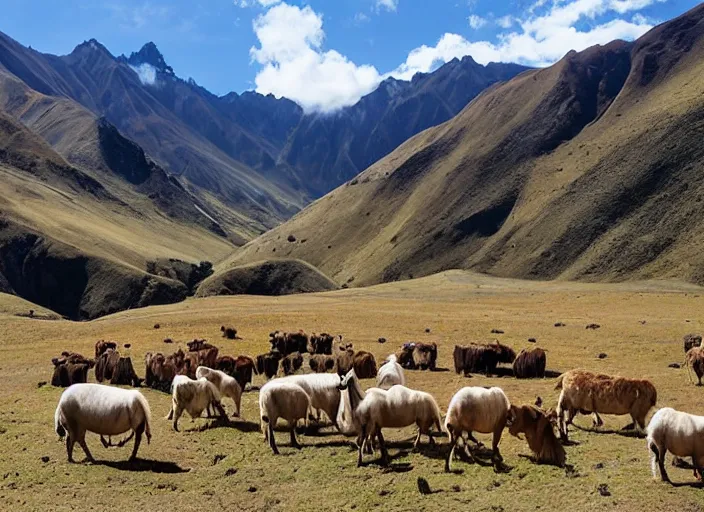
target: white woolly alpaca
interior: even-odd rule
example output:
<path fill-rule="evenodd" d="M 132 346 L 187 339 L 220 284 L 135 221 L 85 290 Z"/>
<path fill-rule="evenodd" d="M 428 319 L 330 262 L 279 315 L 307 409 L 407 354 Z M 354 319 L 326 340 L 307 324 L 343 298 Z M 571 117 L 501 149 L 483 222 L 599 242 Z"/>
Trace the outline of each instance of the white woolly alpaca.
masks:
<path fill-rule="evenodd" d="M 390 388 L 394 385 L 400 385 L 405 386 L 405 378 L 403 370 L 400 364 L 397 363 L 397 355 L 393 354 L 388 356 L 385 363 L 379 368 L 377 376 L 377 387 L 388 390 Z"/>
<path fill-rule="evenodd" d="M 354 370 L 350 370 L 341 382 L 340 387 L 349 390 L 350 406 L 356 422 L 360 424 L 360 434 L 358 440 L 358 467 L 362 462 L 363 446 L 368 438 L 376 437 L 380 445 L 382 456 L 382 463 L 388 464 L 388 454 L 382 433 L 382 428 L 401 428 L 409 426 L 415 423 L 419 429 L 414 444 L 414 449 L 419 444 L 421 434 L 427 434 L 432 445 L 434 441 L 430 434 L 430 429 L 434 424 L 439 431 L 442 431 L 440 410 L 435 400 L 430 394 L 396 385 L 387 390 L 372 388 L 363 394 Z"/>
<path fill-rule="evenodd" d="M 478 445 L 480 444 L 472 435 L 473 430 L 480 433 L 493 433 L 492 447 L 494 463 L 502 460 L 498 446 L 504 428 L 506 424 L 510 406 L 509 400 L 501 388 L 493 387 L 488 389 L 481 387 L 464 387 L 453 396 L 448 407 L 445 423 L 445 428 L 450 436 L 450 450 L 447 457 L 445 467 L 446 472 L 450 472 L 450 464 L 457 441 L 466 431 L 469 439 Z M 471 457 L 468 446 L 464 444 L 467 455 Z"/>
<path fill-rule="evenodd" d="M 241 405 L 242 389 L 238 382 L 232 377 L 221 371 L 208 368 L 204 366 L 199 366 L 196 371 L 196 379 L 205 378 L 217 388 L 222 396 L 230 397 L 233 400 L 235 407 L 234 417 L 240 417 Z"/>
<path fill-rule="evenodd" d="M 270 381 L 260 388 L 259 401 L 261 426 L 265 439 L 269 444 L 274 454 L 279 454 L 274 437 L 274 428 L 279 418 L 286 420 L 289 427 L 291 439 L 291 446 L 300 449 L 301 447 L 295 436 L 295 427 L 300 419 L 306 419 L 311 403 L 310 397 L 301 386 L 287 381 L 283 378 Z"/>
<path fill-rule="evenodd" d="M 334 424 L 336 422 L 341 394 L 338 388 L 340 383 L 340 377 L 334 374 L 305 374 L 301 375 L 293 375 L 277 379 L 277 381 L 299 385 L 307 393 L 310 398 L 312 408 L 322 410 Z"/>
<path fill-rule="evenodd" d="M 108 436 L 119 435 L 132 430 L 130 437 L 136 434 L 134 445 L 130 460 L 135 460 L 143 433 L 146 434 L 148 444 L 151 438 L 150 425 L 150 409 L 146 398 L 138 391 L 97 384 L 80 383 L 71 386 L 63 392 L 55 412 L 55 430 L 60 437 L 64 437 L 67 433 L 66 442 L 68 461 L 73 462 L 72 456 L 74 443 L 78 442 L 90 462 L 94 460 L 85 441 L 86 431 Z"/>
<path fill-rule="evenodd" d="M 168 421 L 173 419 L 173 429 L 178 432 L 178 421 L 183 412 L 187 411 L 192 418 L 200 417 L 203 411 L 210 405 L 214 406 L 218 411 L 223 419 L 227 420 L 227 415 L 220 402 L 220 394 L 217 388 L 205 378 L 194 380 L 182 375 L 177 375 L 172 382 L 172 407 L 167 417 Z"/>
<path fill-rule="evenodd" d="M 652 478 L 657 478 L 657 466 L 659 466 L 662 481 L 670 482 L 664 466 L 665 455 L 668 451 L 678 457 L 692 457 L 692 464 L 694 468 L 694 476 L 701 480 L 704 467 L 704 416 L 698 416 L 668 408 L 664 408 L 657 411 L 653 416 L 647 428 L 647 445 L 650 450 Z"/>

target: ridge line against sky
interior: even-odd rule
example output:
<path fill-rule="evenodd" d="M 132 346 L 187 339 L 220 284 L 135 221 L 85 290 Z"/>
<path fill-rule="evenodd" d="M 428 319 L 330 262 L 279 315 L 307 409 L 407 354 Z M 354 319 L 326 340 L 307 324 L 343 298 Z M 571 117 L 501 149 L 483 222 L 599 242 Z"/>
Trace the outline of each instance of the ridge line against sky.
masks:
<path fill-rule="evenodd" d="M 82 40 L 96 38 L 115 54 L 136 52 L 143 43 L 153 40 L 179 76 L 190 77 L 216 94 L 252 89 L 297 101 L 307 112 L 330 112 L 352 104 L 375 89 L 387 77 L 408 80 L 417 72 L 430 72 L 454 58 L 470 55 L 479 63 L 511 62 L 540 67 L 554 63 L 571 49 L 578 50 L 617 39 L 634 40 L 657 24 L 681 14 L 699 3 L 694 0 L 416 0 L 136 0 L 76 1 L 62 6 L 52 0 L 6 0 L 0 29 L 25 44 L 48 53 L 66 54 Z"/>

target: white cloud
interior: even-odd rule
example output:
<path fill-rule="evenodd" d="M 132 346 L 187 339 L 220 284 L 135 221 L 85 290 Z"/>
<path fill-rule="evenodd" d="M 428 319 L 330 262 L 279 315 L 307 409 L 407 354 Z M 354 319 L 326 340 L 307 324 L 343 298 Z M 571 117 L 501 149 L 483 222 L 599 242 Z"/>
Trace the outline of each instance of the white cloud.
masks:
<path fill-rule="evenodd" d="M 142 84 L 151 86 L 155 85 L 157 80 L 156 69 L 151 65 L 147 63 L 144 63 L 138 66 L 130 66 L 137 74 Z"/>
<path fill-rule="evenodd" d="M 380 74 L 374 66 L 356 64 L 337 51 L 324 48 L 323 18 L 309 6 L 300 7 L 276 0 L 237 0 L 252 2 L 269 2 L 275 4 L 255 19 L 253 25 L 260 45 L 250 49 L 252 59 L 262 66 L 255 80 L 257 92 L 287 97 L 297 102 L 307 111 L 329 112 L 354 103 L 377 87 L 381 80 L 390 77 L 409 80 L 418 72 L 428 72 L 453 59 L 471 55 L 478 63 L 499 62 L 514 62 L 536 66 L 544 66 L 554 63 L 572 49 L 579 51 L 596 44 L 605 44 L 615 39 L 633 40 L 652 28 L 652 22 L 636 11 L 661 0 L 536 0 L 523 17 L 509 16 L 496 19 L 496 24 L 504 29 L 494 41 L 471 41 L 458 34 L 445 33 L 434 46 L 423 45 L 411 51 L 403 64 L 389 73 Z M 488 20 L 477 16 L 474 23 L 476 29 Z M 397 5 L 397 0 L 379 0 L 383 3 Z M 633 13 L 629 20 L 618 16 Z"/>
<path fill-rule="evenodd" d="M 487 19 L 483 18 L 480 16 L 473 14 L 469 16 L 468 21 L 471 28 L 476 30 L 477 29 L 481 28 L 487 24 Z"/>
<path fill-rule="evenodd" d="M 372 91 L 379 83 L 382 77 L 374 67 L 366 65 L 358 66 L 335 50 L 323 51 L 322 46 L 326 35 L 322 28 L 323 18 L 308 6 L 302 8 L 284 3 L 280 3 L 255 19 L 253 23 L 255 33 L 259 41 L 259 47 L 252 47 L 250 51 L 252 59 L 263 66 L 255 78 L 256 90 L 264 94 L 272 93 L 276 96 L 285 96 L 297 102 L 307 111 L 331 111 L 355 103 L 362 96 Z"/>
<path fill-rule="evenodd" d="M 470 55 L 479 63 L 498 62 L 514 62 L 537 66 L 544 66 L 554 63 L 572 49 L 579 51 L 596 44 L 604 44 L 616 39 L 633 40 L 653 27 L 644 17 L 633 16 L 630 21 L 618 18 L 590 27 L 584 31 L 578 30 L 574 24 L 583 19 L 592 20 L 609 12 L 621 14 L 640 9 L 660 0 L 572 0 L 553 3 L 545 13 L 539 16 L 530 15 L 524 20 L 513 20 L 520 25 L 520 30 L 498 34 L 498 42 L 480 41 L 471 41 L 458 34 L 448 33 L 443 35 L 435 46 L 422 46 L 411 51 L 406 61 L 389 75 L 402 79 L 410 79 L 415 73 L 432 71 L 439 65 L 452 59 Z M 539 0 L 528 11 L 540 9 L 546 2 Z"/>
<path fill-rule="evenodd" d="M 376 7 L 378 11 L 384 9 L 391 12 L 395 12 L 397 9 L 399 0 L 376 0 Z"/>
<path fill-rule="evenodd" d="M 356 24 L 360 24 L 365 23 L 370 21 L 370 17 L 366 14 L 363 12 L 357 12 L 354 17 L 354 21 Z"/>
<path fill-rule="evenodd" d="M 513 25 L 514 21 L 513 17 L 509 15 L 507 15 L 497 19 L 496 22 L 499 27 L 506 29 L 510 28 Z"/>

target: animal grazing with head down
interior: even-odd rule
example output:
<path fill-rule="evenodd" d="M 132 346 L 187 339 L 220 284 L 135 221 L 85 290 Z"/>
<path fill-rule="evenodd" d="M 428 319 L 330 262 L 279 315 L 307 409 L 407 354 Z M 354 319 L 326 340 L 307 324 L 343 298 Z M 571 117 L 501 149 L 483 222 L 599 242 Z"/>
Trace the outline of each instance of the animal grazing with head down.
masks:
<path fill-rule="evenodd" d="M 286 420 L 289 427 L 292 447 L 300 450 L 301 446 L 296 439 L 295 428 L 299 420 L 305 420 L 311 405 L 311 399 L 302 387 L 292 381 L 288 378 L 276 379 L 268 382 L 262 387 L 259 394 L 260 422 L 264 436 L 274 454 L 279 454 L 274 437 L 274 428 L 279 418 Z"/>
<path fill-rule="evenodd" d="M 572 422 L 577 412 L 588 413 L 594 413 L 594 426 L 602 426 L 602 422 L 599 413 L 619 415 L 630 414 L 633 422 L 624 429 L 635 427 L 641 430 L 645 429 L 645 419 L 650 409 L 656 405 L 657 399 L 656 389 L 649 380 L 633 379 L 592 373 L 585 370 L 575 369 L 562 374 L 558 379 L 556 389 L 562 389 L 558 401 L 557 411 L 559 429 L 563 438 L 567 440 L 567 428 Z"/>
<path fill-rule="evenodd" d="M 277 330 L 269 334 L 272 351 L 276 350 L 285 356 L 295 352 L 308 353 L 309 337 L 304 331 L 300 330 L 298 332 L 292 333 L 282 332 Z"/>
<path fill-rule="evenodd" d="M 289 382 L 301 387 L 306 393 L 310 397 L 311 407 L 325 413 L 334 425 L 336 422 L 341 394 L 338 388 L 340 380 L 339 376 L 332 374 L 314 374 L 293 375 L 275 379 L 280 382 Z"/>
<path fill-rule="evenodd" d="M 382 464 L 388 465 L 389 458 L 382 432 L 383 428 L 403 428 L 414 424 L 418 425 L 418 431 L 414 444 L 414 448 L 418 446 L 422 433 L 428 436 L 430 444 L 435 443 L 429 431 L 433 426 L 442 431 L 440 410 L 435 400 L 430 394 L 420 391 L 410 389 L 400 385 L 393 386 L 388 390 L 373 388 L 363 392 L 353 368 L 340 382 L 339 389 L 349 391 L 349 404 L 354 420 L 360 427 L 358 441 L 358 466 L 362 465 L 362 456 L 365 444 L 371 439 L 375 438 L 379 441 Z"/>
<path fill-rule="evenodd" d="M 68 387 L 73 384 L 87 382 L 88 370 L 94 366 L 94 361 L 87 359 L 80 354 L 75 353 L 63 352 L 60 358 L 53 358 L 51 363 L 55 366 L 51 381 L 51 385 L 57 387 Z"/>
<path fill-rule="evenodd" d="M 223 372 L 218 370 L 208 368 L 203 366 L 199 366 L 196 371 L 196 375 L 197 379 L 205 379 L 212 383 L 218 390 L 222 396 L 231 398 L 235 406 L 234 417 L 240 417 L 242 388 L 235 378 L 230 376 Z"/>
<path fill-rule="evenodd" d="M 450 402 L 445 420 L 445 430 L 450 434 L 450 450 L 445 462 L 445 471 L 450 473 L 450 464 L 454 454 L 455 447 L 464 432 L 468 434 L 468 439 L 480 446 L 480 444 L 473 436 L 473 432 L 493 434 L 492 445 L 492 459 L 495 465 L 502 461 L 498 446 L 504 429 L 506 425 L 510 408 L 509 400 L 501 388 L 495 387 L 488 388 L 480 387 L 464 387 L 453 396 Z M 472 458 L 469 446 L 465 442 L 465 453 Z"/>
<path fill-rule="evenodd" d="M 523 406 L 511 406 L 508 414 L 507 423 L 511 435 L 520 439 L 519 435 L 523 432 L 536 462 L 564 467 L 566 458 L 565 450 L 554 432 L 553 427 L 554 414 L 549 414 L 535 406 L 525 405 Z"/>
<path fill-rule="evenodd" d="M 513 363 L 513 368 L 514 376 L 519 379 L 536 378 L 545 378 L 546 358 L 546 354 L 544 350 L 540 348 L 536 348 L 531 350 L 522 349 Z"/>
<path fill-rule="evenodd" d="M 278 373 L 279 363 L 283 356 L 278 350 L 273 350 L 269 353 L 256 356 L 256 362 L 255 369 L 257 374 L 264 375 L 269 379 L 271 379 Z"/>
<path fill-rule="evenodd" d="M 438 352 L 436 343 L 432 343 L 428 344 L 424 343 L 416 343 L 413 349 L 412 355 L 414 367 L 423 370 L 435 370 Z"/>
<path fill-rule="evenodd" d="M 113 341 L 98 340 L 95 345 L 95 358 L 98 359 L 106 350 L 110 349 L 117 350 L 117 343 Z"/>
<path fill-rule="evenodd" d="M 62 394 L 55 412 L 55 430 L 60 437 L 66 436 L 66 447 L 69 462 L 73 462 L 73 449 L 76 442 L 80 445 L 89 461 L 94 461 L 85 441 L 86 431 L 108 436 L 119 435 L 132 430 L 130 437 L 136 436 L 130 461 L 135 461 L 143 434 L 146 434 L 148 443 L 151 439 L 150 424 L 150 409 L 147 401 L 141 392 L 103 385 L 82 383 L 72 385 Z"/>
<path fill-rule="evenodd" d="M 322 333 L 319 335 L 312 333 L 310 337 L 310 344 L 309 351 L 311 354 L 328 355 L 332 355 L 333 342 L 335 337 L 327 333 Z"/>
<path fill-rule="evenodd" d="M 145 377 L 146 385 L 152 388 L 167 392 L 171 389 L 171 385 L 175 376 L 189 373 L 190 365 L 190 360 L 186 360 L 184 352 L 179 348 L 174 354 L 167 356 L 161 353 L 152 354 L 151 352 L 146 352 L 145 357 L 146 374 Z"/>
<path fill-rule="evenodd" d="M 211 382 L 204 378 L 194 380 L 184 375 L 177 375 L 172 382 L 172 407 L 167 417 L 168 420 L 173 420 L 173 429 L 178 432 L 178 421 L 185 410 L 194 419 L 200 417 L 203 411 L 212 406 L 217 410 L 223 420 L 227 421 L 227 415 L 221 404 L 221 398 L 220 393 L 215 385 Z"/>
<path fill-rule="evenodd" d="M 383 389 L 388 389 L 395 385 L 400 385 L 405 386 L 405 378 L 402 367 L 397 361 L 397 356 L 394 354 L 390 354 L 386 360 L 380 367 L 377 374 L 377 387 Z"/>
<path fill-rule="evenodd" d="M 197 366 L 205 366 L 213 369 L 217 365 L 218 352 L 218 348 L 210 344 L 205 340 L 195 339 L 187 343 L 189 351 L 185 355 L 186 360 L 190 361 L 187 367 L 186 375 L 194 379 Z"/>
<path fill-rule="evenodd" d="M 496 372 L 496 368 L 499 363 L 505 363 L 509 364 L 514 362 L 516 358 L 515 352 L 512 348 L 498 343 L 482 345 L 472 344 L 468 346 L 455 346 L 453 354 L 454 364 L 455 370 L 458 374 L 462 373 L 466 376 L 472 373 L 482 373 L 489 375 Z"/>
<path fill-rule="evenodd" d="M 352 358 L 352 366 L 358 378 L 363 379 L 373 378 L 377 376 L 377 365 L 374 356 L 370 352 L 362 351 L 357 351 Z"/>
<path fill-rule="evenodd" d="M 692 465 L 694 469 L 694 476 L 701 481 L 704 468 L 704 416 L 698 416 L 668 408 L 662 408 L 654 414 L 647 428 L 647 445 L 650 450 L 652 478 L 657 478 L 656 463 L 659 468 L 662 481 L 670 482 L 664 465 L 665 456 L 668 451 L 678 457 L 692 457 Z"/>

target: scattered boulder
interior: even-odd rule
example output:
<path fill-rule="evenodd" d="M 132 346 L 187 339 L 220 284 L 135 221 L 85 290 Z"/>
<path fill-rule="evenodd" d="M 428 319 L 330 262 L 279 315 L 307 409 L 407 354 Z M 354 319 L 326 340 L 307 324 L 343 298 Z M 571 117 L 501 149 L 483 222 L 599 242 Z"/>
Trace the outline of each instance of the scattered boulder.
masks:
<path fill-rule="evenodd" d="M 425 331 L 425 333 L 430 333 L 431 331 L 431 329 L 430 328 L 426 328 Z"/>
<path fill-rule="evenodd" d="M 602 352 L 603 353 L 601 353 L 597 356 L 599 359 L 603 359 L 607 358 L 607 354 Z"/>
<path fill-rule="evenodd" d="M 591 323 L 586 326 L 586 330 L 587 329 L 595 330 L 600 328 L 600 325 L 595 323 Z"/>
<path fill-rule="evenodd" d="M 378 339 L 378 343 L 382 344 L 387 342 L 386 338 L 382 337 L 381 337 L 379 338 Z"/>
<path fill-rule="evenodd" d="M 528 340 L 527 341 L 531 343 L 537 343 L 537 339 L 535 338 L 528 338 Z"/>
<path fill-rule="evenodd" d="M 499 329 L 492 329 L 491 332 L 493 334 L 504 334 L 504 331 Z"/>
<path fill-rule="evenodd" d="M 667 366 L 670 368 L 678 369 L 681 368 L 681 365 L 678 363 L 672 363 Z"/>
<path fill-rule="evenodd" d="M 161 327 L 159 323 L 155 323 L 157 324 L 154 324 L 153 328 L 156 329 L 160 329 L 160 327 Z"/>
<path fill-rule="evenodd" d="M 41 460 L 44 463 L 48 463 L 50 459 L 50 457 L 48 456 L 43 456 L 42 455 Z"/>
<path fill-rule="evenodd" d="M 558 322 L 554 324 L 554 327 L 562 327 L 566 326 L 566 324 L 562 322 Z"/>
<path fill-rule="evenodd" d="M 600 495 L 606 497 L 611 496 L 608 485 L 604 483 L 600 484 L 597 489 Z"/>
<path fill-rule="evenodd" d="M 296 241 L 297 240 L 295 236 L 291 234 L 287 238 L 288 242 L 290 242 L 292 243 Z"/>
<path fill-rule="evenodd" d="M 172 344 L 173 342 L 174 341 L 170 338 L 166 338 L 162 341 L 167 344 Z"/>

